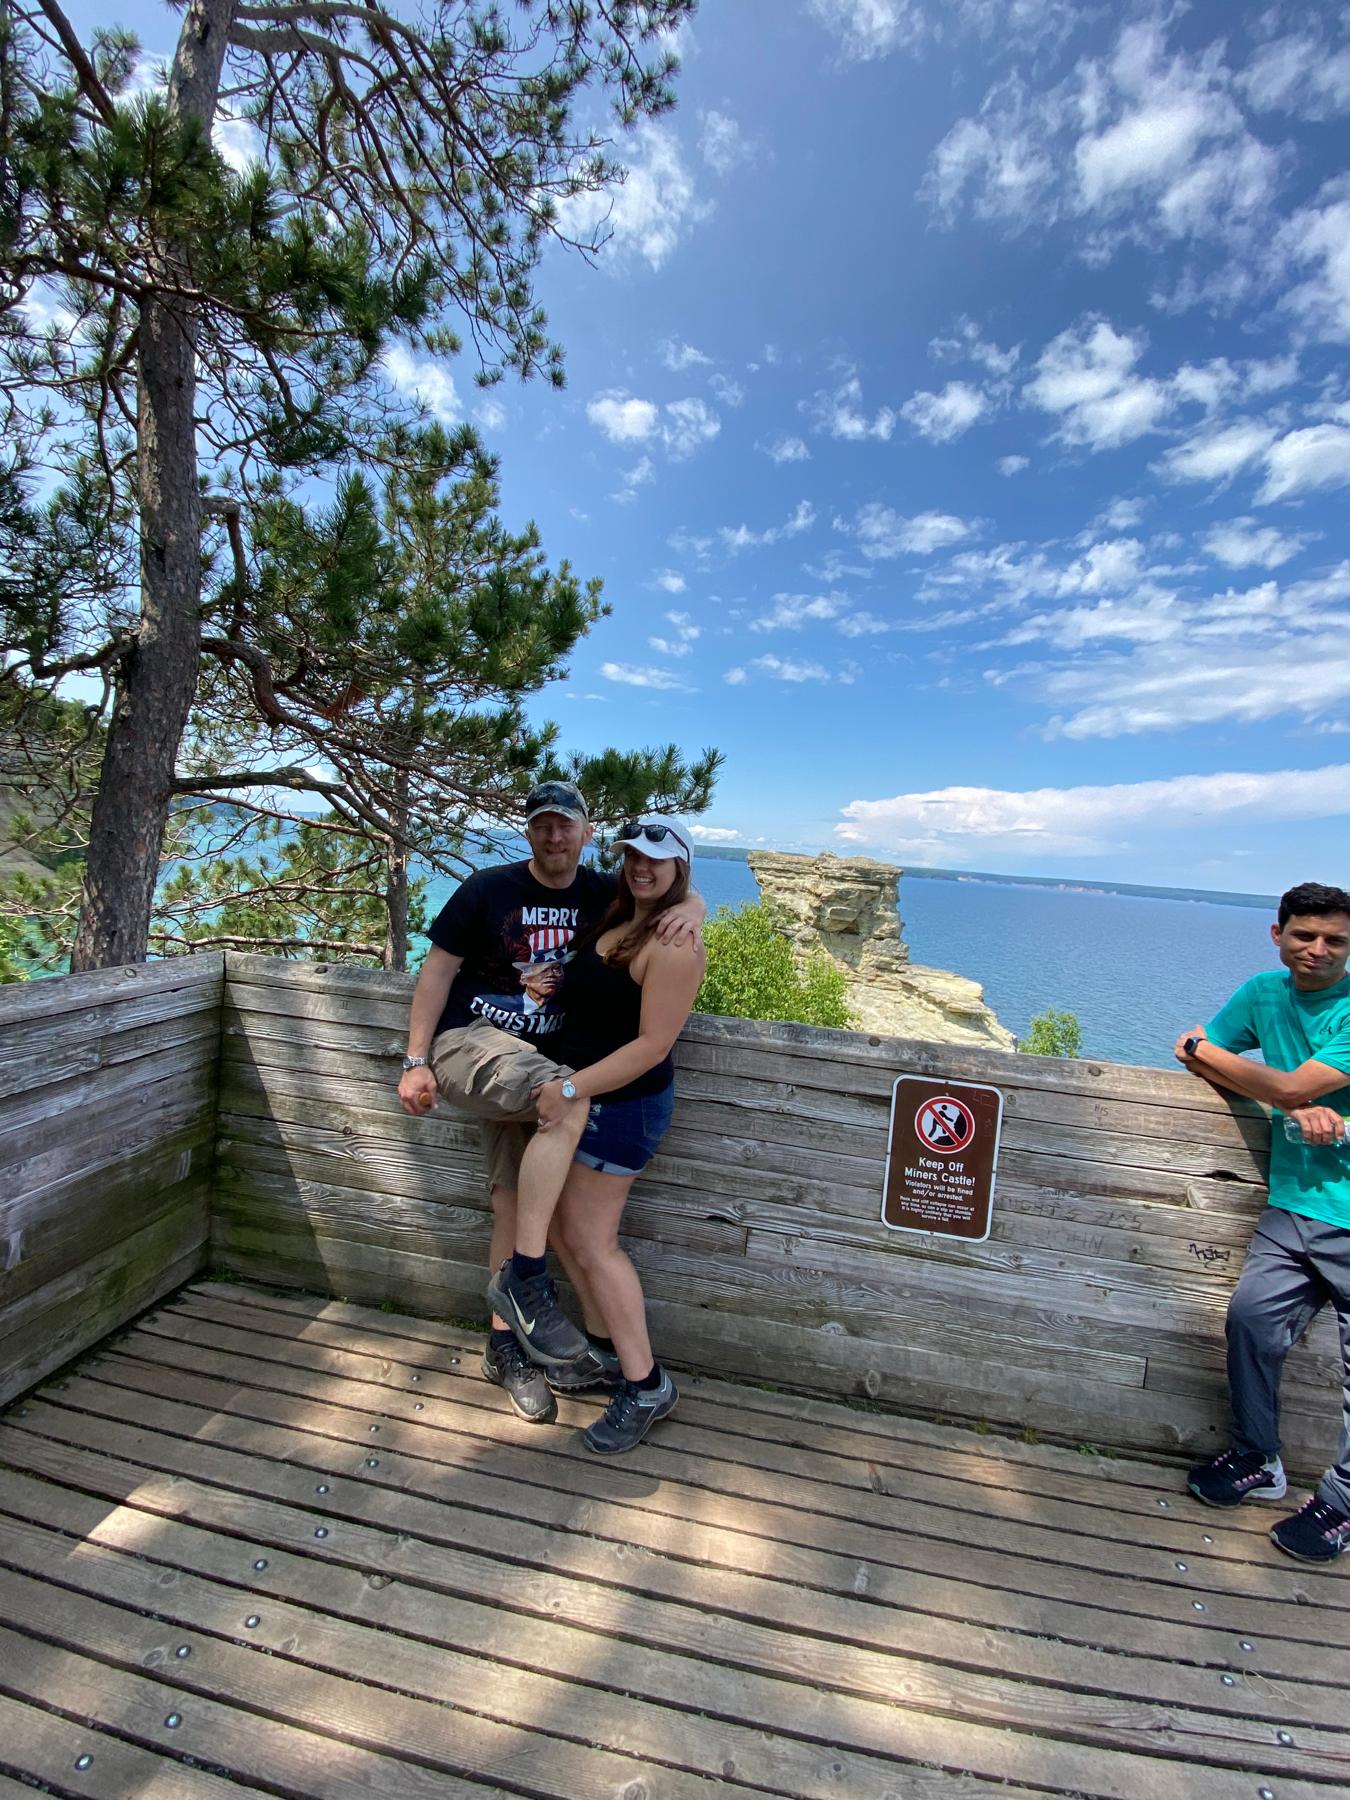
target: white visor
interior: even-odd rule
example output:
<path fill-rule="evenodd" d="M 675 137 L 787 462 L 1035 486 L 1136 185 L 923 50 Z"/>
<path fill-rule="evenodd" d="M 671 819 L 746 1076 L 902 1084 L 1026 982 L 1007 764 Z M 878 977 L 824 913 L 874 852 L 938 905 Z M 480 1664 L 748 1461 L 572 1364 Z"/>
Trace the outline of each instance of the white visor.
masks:
<path fill-rule="evenodd" d="M 614 841 L 614 848 L 621 851 L 631 848 L 653 860 L 679 859 L 691 862 L 690 849 L 682 830 L 664 818 L 652 817 L 630 821 L 621 828 Z"/>

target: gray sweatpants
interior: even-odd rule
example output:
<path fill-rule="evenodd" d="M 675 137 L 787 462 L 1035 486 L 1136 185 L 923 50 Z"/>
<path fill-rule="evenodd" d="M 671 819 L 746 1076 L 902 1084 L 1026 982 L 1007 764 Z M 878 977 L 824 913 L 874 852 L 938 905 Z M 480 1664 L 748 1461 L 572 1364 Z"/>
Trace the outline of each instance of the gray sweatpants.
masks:
<path fill-rule="evenodd" d="M 1337 1312 L 1344 1374 L 1342 1435 L 1336 1460 L 1319 1485 L 1319 1496 L 1350 1514 L 1350 1231 L 1269 1206 L 1258 1224 L 1227 1313 L 1227 1368 L 1236 1428 L 1235 1447 L 1272 1456 L 1279 1450 L 1279 1388 L 1285 1357 L 1324 1305 L 1331 1303 Z"/>

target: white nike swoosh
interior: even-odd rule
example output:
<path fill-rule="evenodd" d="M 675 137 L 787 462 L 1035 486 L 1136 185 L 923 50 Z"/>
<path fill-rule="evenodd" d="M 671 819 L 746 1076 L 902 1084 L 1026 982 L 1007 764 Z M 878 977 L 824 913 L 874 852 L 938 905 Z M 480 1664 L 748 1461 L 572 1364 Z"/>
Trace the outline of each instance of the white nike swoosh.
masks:
<path fill-rule="evenodd" d="M 521 1328 L 527 1336 L 532 1336 L 535 1325 L 535 1321 L 527 1321 L 518 1304 L 513 1298 L 512 1304 Z"/>

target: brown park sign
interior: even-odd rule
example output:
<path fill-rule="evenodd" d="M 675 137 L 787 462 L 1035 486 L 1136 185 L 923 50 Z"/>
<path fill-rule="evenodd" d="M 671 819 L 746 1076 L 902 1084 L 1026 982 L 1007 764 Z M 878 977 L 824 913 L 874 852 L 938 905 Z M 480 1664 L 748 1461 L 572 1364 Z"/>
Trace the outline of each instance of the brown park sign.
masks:
<path fill-rule="evenodd" d="M 926 1076 L 899 1076 L 894 1085 L 882 1212 L 883 1223 L 892 1229 L 918 1231 L 975 1241 L 987 1239 L 990 1231 L 995 1169 L 1001 1123 L 1002 1093 L 982 1084 L 945 1082 Z"/>

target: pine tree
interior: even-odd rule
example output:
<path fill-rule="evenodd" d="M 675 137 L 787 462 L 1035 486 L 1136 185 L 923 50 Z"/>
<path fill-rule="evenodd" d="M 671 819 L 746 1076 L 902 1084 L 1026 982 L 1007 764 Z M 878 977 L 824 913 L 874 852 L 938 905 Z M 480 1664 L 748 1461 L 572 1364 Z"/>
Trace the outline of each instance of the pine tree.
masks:
<path fill-rule="evenodd" d="M 387 967 L 404 968 L 417 897 L 407 882 L 410 855 L 456 875 L 493 849 L 493 833 L 520 824 L 523 795 L 543 774 L 560 772 L 556 725 L 530 723 L 525 702 L 562 675 L 575 644 L 605 612 L 598 581 L 580 584 L 566 563 L 550 572 L 533 525 L 512 534 L 498 518 L 497 468 L 470 429 L 400 431 L 382 450 L 389 471 L 379 493 L 359 471 L 341 479 L 331 505 L 308 507 L 277 494 L 237 521 L 235 566 L 207 601 L 204 643 L 209 652 L 177 790 L 229 802 L 225 808 L 191 808 L 174 820 L 181 861 L 158 906 L 151 941 L 160 952 L 205 945 L 377 958 Z M 608 752 L 567 764 L 603 823 L 658 805 L 696 812 L 707 806 L 720 756 L 708 750 L 691 766 L 670 746 L 656 752 Z M 313 817 L 316 797 L 329 809 Z"/>
<path fill-rule="evenodd" d="M 5 533 L 0 678 L 50 685 L 77 671 L 104 681 L 108 732 L 91 813 L 76 969 L 143 957 L 166 819 L 180 785 L 178 755 L 206 658 L 232 673 L 240 660 L 228 634 L 203 631 L 202 578 L 269 472 L 299 477 L 388 437 L 389 392 L 378 374 L 383 348 L 399 337 L 446 355 L 467 339 L 488 383 L 508 370 L 562 382 L 561 356 L 534 296 L 534 275 L 545 243 L 566 238 L 558 204 L 618 178 L 603 138 L 575 123 L 586 89 L 599 89 L 621 128 L 669 107 L 675 61 L 662 44 L 695 0 L 519 0 L 509 15 L 490 0 L 431 0 L 418 11 L 344 0 L 188 0 L 162 90 L 135 93 L 139 46 L 126 32 L 100 29 L 86 45 L 54 0 L 8 0 L 0 30 L 0 488 L 33 514 L 32 533 Z M 212 147 L 213 126 L 242 119 L 259 133 L 262 160 L 240 175 Z M 57 485 L 41 507 L 33 506 L 39 478 Z"/>

